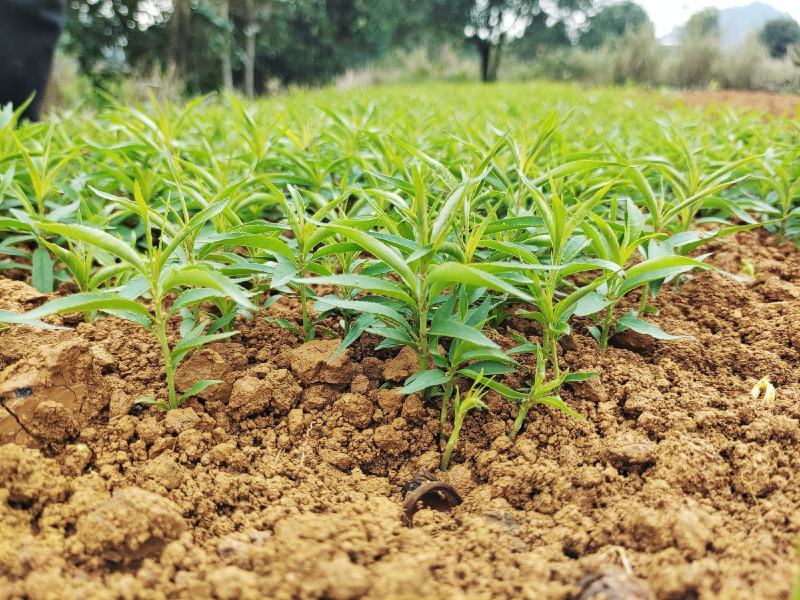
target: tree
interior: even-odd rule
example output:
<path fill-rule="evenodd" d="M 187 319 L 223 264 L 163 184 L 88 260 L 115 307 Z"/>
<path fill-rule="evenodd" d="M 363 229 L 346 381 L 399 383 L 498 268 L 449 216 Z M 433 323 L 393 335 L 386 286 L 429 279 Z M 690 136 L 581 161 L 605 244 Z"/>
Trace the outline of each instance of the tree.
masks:
<path fill-rule="evenodd" d="M 503 49 L 508 41 L 524 36 L 528 28 L 537 16 L 544 14 L 553 22 L 566 21 L 580 12 L 585 12 L 591 7 L 593 0 L 552 0 L 548 2 L 537 0 L 475 0 L 468 14 L 468 21 L 464 30 L 468 39 L 476 48 L 479 54 L 482 81 L 495 81 Z"/>
<path fill-rule="evenodd" d="M 403 4 L 404 10 L 398 10 L 396 3 L 376 2 L 372 12 L 383 22 L 387 23 L 392 31 L 392 46 L 410 49 L 425 45 L 434 46 L 440 43 L 455 40 L 463 40 L 465 23 L 467 23 L 475 0 L 405 0 Z"/>
<path fill-rule="evenodd" d="M 110 79 L 126 74 L 136 55 L 146 49 L 146 54 L 151 54 L 164 46 L 152 43 L 151 30 L 154 25 L 163 25 L 167 20 L 171 11 L 171 3 L 164 0 L 70 0 L 67 4 L 65 30 L 61 43 L 67 52 L 75 56 L 82 71 L 98 84 Z"/>
<path fill-rule="evenodd" d="M 573 44 L 565 21 L 557 21 L 549 24 L 549 16 L 543 12 L 534 16 L 522 37 L 514 41 L 511 50 L 520 57 L 531 58 L 535 57 L 547 49 L 568 47 Z"/>
<path fill-rule="evenodd" d="M 599 48 L 612 40 L 620 38 L 628 32 L 636 31 L 651 23 L 647 13 L 639 4 L 631 0 L 627 0 L 622 2 L 605 6 L 598 12 L 589 18 L 587 26 L 580 38 L 579 45 L 591 49 Z"/>
<path fill-rule="evenodd" d="M 189 45 L 191 33 L 192 17 L 192 8 L 189 0 L 174 0 L 172 11 L 169 21 L 169 42 L 167 50 L 167 64 L 168 72 L 180 79 L 185 78 L 190 50 Z"/>
<path fill-rule="evenodd" d="M 254 0 L 245 0 L 244 5 L 244 24 L 243 31 L 245 39 L 244 71 L 244 82 L 245 92 L 248 98 L 253 98 L 255 90 L 256 37 L 261 29 L 259 22 L 264 14 L 269 12 L 269 6 L 261 7 L 257 8 Z"/>
<path fill-rule="evenodd" d="M 781 18 L 772 20 L 766 23 L 760 33 L 760 38 L 762 42 L 767 48 L 773 58 L 784 58 L 787 54 L 791 46 L 800 43 L 800 26 L 794 19 L 788 18 Z"/>
<path fill-rule="evenodd" d="M 681 45 L 675 57 L 675 72 L 678 85 L 691 88 L 700 87 L 706 87 L 712 80 L 715 68 L 721 57 L 719 15 L 719 10 L 711 8 L 697 13 L 691 17 L 687 23 L 683 33 Z"/>
<path fill-rule="evenodd" d="M 219 5 L 219 16 L 222 26 L 226 29 L 223 32 L 223 46 L 221 56 L 221 62 L 223 85 L 224 89 L 233 89 L 232 44 L 232 29 L 230 26 L 230 0 L 220 0 Z"/>
<path fill-rule="evenodd" d="M 683 38 L 696 38 L 713 37 L 718 38 L 720 33 L 719 16 L 719 10 L 715 8 L 708 8 L 692 15 L 685 26 Z"/>
<path fill-rule="evenodd" d="M 798 42 L 789 47 L 787 53 L 791 61 L 796 67 L 800 67 L 800 42 Z"/>

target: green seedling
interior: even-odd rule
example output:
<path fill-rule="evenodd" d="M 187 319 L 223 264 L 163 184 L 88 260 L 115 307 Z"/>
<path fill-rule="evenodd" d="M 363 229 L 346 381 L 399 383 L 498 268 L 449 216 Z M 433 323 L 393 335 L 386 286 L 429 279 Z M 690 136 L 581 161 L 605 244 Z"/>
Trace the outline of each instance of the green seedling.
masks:
<path fill-rule="evenodd" d="M 184 239 L 189 236 L 225 207 L 225 202 L 219 202 L 194 215 L 179 231 L 176 237 L 169 239 L 162 233 L 157 243 L 153 240 L 149 212 L 137 187 L 135 191 L 139 215 L 145 224 L 146 246 L 144 256 L 121 240 L 105 232 L 85 226 L 53 223 L 42 223 L 38 226 L 42 231 L 91 246 L 112 256 L 135 272 L 135 276 L 125 288 L 109 292 L 85 292 L 57 299 L 24 314 L 25 318 L 33 323 L 48 315 L 75 312 L 102 311 L 137 323 L 154 333 L 161 349 L 166 373 L 168 398 L 165 403 L 148 397 L 139 401 L 155 404 L 165 410 L 178 407 L 185 399 L 218 382 L 209 380 L 200 381 L 179 397 L 175 388 L 175 370 L 189 352 L 206 344 L 233 336 L 235 332 L 204 334 L 206 322 L 199 323 L 189 329 L 181 340 L 172 347 L 168 341 L 167 326 L 171 317 L 186 309 L 214 299 L 229 298 L 244 308 L 255 309 L 244 290 L 205 264 L 185 264 L 180 261 L 177 251 Z M 134 299 L 147 291 L 152 309 Z M 168 309 L 165 305 L 167 298 L 173 293 L 180 293 Z"/>
<path fill-rule="evenodd" d="M 711 206 L 727 208 L 731 212 L 737 212 L 736 201 L 732 199 L 726 200 L 720 193 L 749 180 L 749 175 L 734 177 L 735 172 L 755 161 L 753 156 L 714 165 L 703 164 L 699 153 L 691 149 L 685 137 L 679 130 L 672 128 L 668 135 L 661 139 L 661 147 L 671 154 L 666 156 L 649 156 L 638 165 L 634 165 L 615 150 L 611 149 L 623 167 L 626 176 L 641 196 L 641 201 L 648 212 L 653 233 L 671 233 L 688 232 L 695 224 L 701 209 Z M 642 166 L 652 167 L 669 187 L 671 195 L 663 191 L 657 196 L 643 172 Z"/>
<path fill-rule="evenodd" d="M 475 379 L 479 377 L 500 375 L 514 370 L 517 362 L 481 332 L 490 314 L 493 302 L 484 289 L 478 289 L 470 299 L 462 286 L 456 294 L 451 294 L 436 310 L 429 333 L 432 365 L 431 369 L 419 371 L 407 379 L 400 391 L 405 394 L 415 393 L 433 388 L 442 390 L 440 418 L 440 443 L 444 442 L 444 434 L 454 390 L 460 377 Z M 439 340 L 452 322 L 459 323 L 465 328 L 474 328 L 469 340 L 465 336 L 451 338 L 447 352 L 440 352 Z M 476 305 L 476 299 L 486 295 L 482 302 Z"/>
<path fill-rule="evenodd" d="M 301 309 L 302 323 L 300 328 L 286 320 L 277 319 L 278 324 L 288 328 L 298 334 L 306 341 L 314 339 L 320 319 L 312 319 L 308 306 L 309 300 L 316 298 L 314 291 L 308 284 L 305 278 L 308 273 L 327 277 L 332 273 L 326 265 L 330 255 L 341 249 L 327 247 L 322 244 L 333 234 L 317 224 L 337 208 L 349 196 L 347 192 L 308 215 L 308 206 L 299 192 L 292 186 L 288 186 L 289 196 L 288 200 L 275 186 L 267 182 L 272 195 L 264 195 L 263 199 L 279 205 L 283 210 L 286 224 L 249 223 L 209 238 L 200 254 L 205 258 L 222 247 L 247 247 L 253 254 L 245 261 L 233 261 L 223 272 L 239 276 L 266 276 L 268 280 L 267 289 L 271 291 L 297 293 Z M 287 231 L 291 233 L 291 240 L 283 235 Z"/>
<path fill-rule="evenodd" d="M 545 353 L 556 378 L 561 377 L 558 353 L 558 339 L 572 331 L 569 323 L 581 300 L 598 288 L 607 280 L 608 275 L 599 275 L 586 285 L 574 286 L 568 278 L 589 271 L 601 271 L 619 268 L 605 260 L 582 259 L 581 255 L 588 241 L 576 233 L 586 220 L 594 216 L 592 209 L 602 202 L 614 182 L 606 184 L 586 200 L 580 200 L 570 208 L 565 205 L 554 183 L 551 179 L 552 194 L 549 201 L 535 184 L 520 173 L 521 179 L 532 197 L 541 225 L 535 229 L 537 237 L 546 240 L 547 262 L 541 261 L 535 252 L 524 244 L 490 241 L 483 244 L 488 248 L 505 253 L 521 261 L 517 268 L 523 270 L 529 280 L 527 286 L 535 301 L 535 310 L 521 310 L 518 314 L 535 320 L 543 327 L 542 339 Z M 537 220 L 529 220 L 530 225 L 537 225 Z"/>
<path fill-rule="evenodd" d="M 324 226 L 328 231 L 341 237 L 373 257 L 371 266 L 359 274 L 342 274 L 306 279 L 305 283 L 333 285 L 355 289 L 368 295 L 355 301 L 328 295 L 318 301 L 321 310 L 340 309 L 366 315 L 360 324 L 360 328 L 385 338 L 387 346 L 409 346 L 415 350 L 420 371 L 429 370 L 432 341 L 441 337 L 471 341 L 479 337 L 476 329 L 450 318 L 433 321 L 435 308 L 441 294 L 462 285 L 471 288 L 484 288 L 509 295 L 525 301 L 533 301 L 530 296 L 498 277 L 484 271 L 477 265 L 454 261 L 452 257 L 463 258 L 463 252 L 447 238 L 454 230 L 459 208 L 467 201 L 469 181 L 460 182 L 435 209 L 431 207 L 418 169 L 416 190 L 411 206 L 406 206 L 397 198 L 391 198 L 402 217 L 397 224 L 386 214 L 382 214 L 381 221 L 391 227 L 390 234 L 370 233 L 344 223 L 332 223 Z"/>
<path fill-rule="evenodd" d="M 12 218 L 7 220 L 0 227 L 18 231 L 33 231 L 31 226 L 35 220 L 45 218 L 60 220 L 76 212 L 78 208 L 77 202 L 61 205 L 54 201 L 58 194 L 56 179 L 60 172 L 65 170 L 77 152 L 76 147 L 59 153 L 57 142 L 53 140 L 57 129 L 51 125 L 47 130 L 39 150 L 31 153 L 15 134 L 11 134 L 24 164 L 28 181 L 23 183 L 18 175 L 15 179 L 13 168 L 6 175 L 16 180 L 10 188 L 23 210 L 11 209 Z M 37 244 L 31 255 L 32 283 L 37 290 L 44 293 L 51 293 L 54 288 L 54 262 L 44 243 L 44 239 L 34 233 L 30 238 Z"/>
<path fill-rule="evenodd" d="M 796 239 L 800 234 L 800 170 L 796 170 L 796 165 L 800 163 L 800 153 L 795 151 L 785 154 L 782 161 L 764 159 L 760 163 L 767 175 L 759 177 L 768 192 L 765 199 L 771 209 L 770 213 L 780 219 L 780 225 L 777 233 L 781 239 Z"/>
<path fill-rule="evenodd" d="M 488 409 L 483 400 L 487 390 L 478 383 L 478 379 L 483 379 L 481 375 L 473 384 L 462 399 L 460 391 L 457 388 L 455 394 L 453 401 L 454 417 L 453 428 L 448 440 L 441 458 L 440 467 L 441 471 L 447 471 L 452 455 L 458 444 L 460 434 L 464 420 L 471 410 L 478 409 Z"/>
<path fill-rule="evenodd" d="M 572 373 L 565 371 L 557 376 L 548 376 L 548 364 L 547 358 L 540 344 L 526 344 L 520 346 L 519 351 L 533 351 L 535 355 L 535 366 L 532 372 L 528 389 L 515 390 L 497 381 L 485 379 L 479 380 L 482 384 L 498 393 L 517 406 L 517 415 L 508 436 L 514 441 L 524 425 L 530 410 L 537 405 L 551 406 L 578 420 L 584 420 L 584 417 L 572 409 L 562 400 L 560 393 L 564 384 L 585 381 L 598 375 L 594 372 L 578 372 Z"/>
<path fill-rule="evenodd" d="M 668 334 L 655 325 L 640 318 L 639 313 L 632 311 L 617 319 L 615 308 L 628 294 L 640 289 L 650 292 L 657 289 L 666 280 L 696 269 L 705 270 L 711 267 L 699 260 L 670 253 L 654 256 L 643 261 L 629 266 L 635 253 L 643 250 L 644 244 L 660 234 L 644 233 L 645 216 L 633 202 L 628 200 L 623 224 L 616 227 L 595 214 L 582 225 L 583 232 L 590 241 L 593 252 L 598 258 L 615 266 L 609 277 L 596 290 L 584 296 L 580 301 L 574 313 L 578 316 L 598 315 L 595 319 L 599 325 L 590 328 L 591 334 L 598 340 L 601 350 L 606 350 L 611 334 L 628 329 L 663 340 L 676 339 L 680 337 Z M 647 304 L 647 297 L 643 292 L 639 312 L 644 313 Z M 651 243 L 650 248 L 668 252 L 668 247 Z"/>

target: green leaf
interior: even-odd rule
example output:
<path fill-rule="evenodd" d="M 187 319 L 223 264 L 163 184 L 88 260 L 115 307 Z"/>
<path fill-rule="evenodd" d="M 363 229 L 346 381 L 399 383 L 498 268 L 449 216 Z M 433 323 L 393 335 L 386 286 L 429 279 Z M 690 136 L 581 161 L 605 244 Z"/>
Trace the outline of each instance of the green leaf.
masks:
<path fill-rule="evenodd" d="M 446 337 L 464 340 L 478 346 L 496 349 L 500 347 L 477 329 L 471 326 L 463 324 L 451 319 L 434 320 L 429 330 L 430 335 L 442 337 Z"/>
<path fill-rule="evenodd" d="M 225 294 L 241 306 L 256 311 L 256 306 L 250 301 L 245 290 L 223 275 L 204 266 L 196 265 L 173 268 L 164 278 L 163 290 L 167 291 L 181 287 L 205 287 L 215 289 Z"/>
<path fill-rule="evenodd" d="M 138 404 L 151 405 L 157 406 L 165 411 L 169 409 L 168 404 L 158 401 L 154 398 L 150 396 L 142 396 L 137 398 L 134 402 L 134 404 Z"/>
<path fill-rule="evenodd" d="M 229 338 L 240 333 L 237 331 L 231 331 L 186 338 L 183 339 L 175 345 L 170 354 L 173 367 L 176 367 L 180 361 L 189 351 L 207 344 Z"/>
<path fill-rule="evenodd" d="M 0 324 L 8 325 L 15 324 L 19 324 L 31 326 L 43 329 L 57 330 L 66 328 L 48 324 L 33 317 L 30 317 L 25 314 L 16 313 L 12 311 L 0 310 Z"/>
<path fill-rule="evenodd" d="M 169 258 L 182 243 L 191 235 L 198 232 L 206 222 L 223 211 L 227 206 L 230 200 L 224 199 L 205 207 L 186 222 L 174 236 L 174 237 L 161 253 L 159 259 L 162 267 Z"/>
<path fill-rule="evenodd" d="M 86 292 L 56 299 L 49 302 L 40 307 L 24 313 L 27 318 L 38 318 L 54 314 L 82 312 L 116 310 L 129 312 L 151 318 L 149 311 L 142 305 L 135 301 L 127 299 L 115 294 L 103 292 Z"/>
<path fill-rule="evenodd" d="M 225 383 L 221 380 L 199 380 L 183 393 L 177 400 L 177 404 L 180 405 L 186 400 L 191 397 L 197 395 L 209 387 L 215 385 Z"/>
<path fill-rule="evenodd" d="M 707 270 L 713 268 L 709 265 L 691 258 L 674 255 L 669 255 L 649 259 L 631 267 L 626 272 L 627 280 L 619 287 L 619 294 L 622 295 L 646 283 L 678 275 L 696 269 Z"/>
<path fill-rule="evenodd" d="M 265 320 L 268 322 L 274 323 L 278 325 L 283 328 L 287 329 L 291 331 L 295 334 L 301 337 L 303 336 L 302 330 L 293 323 L 283 318 L 266 317 Z"/>
<path fill-rule="evenodd" d="M 459 185 L 449 196 L 440 210 L 432 226 L 431 235 L 432 247 L 434 251 L 440 246 L 447 233 L 447 229 L 452 221 L 455 212 L 464 195 L 466 188 L 464 185 Z"/>
<path fill-rule="evenodd" d="M 264 234 L 259 234 L 244 232 L 229 232 L 231 233 L 219 234 L 204 243 L 199 254 L 201 258 L 206 257 L 215 250 L 222 246 L 235 247 L 239 246 L 264 250 L 272 254 L 277 254 L 285 257 L 291 261 L 295 261 L 295 254 L 289 245 L 281 239 Z"/>
<path fill-rule="evenodd" d="M 168 314 L 172 315 L 178 313 L 181 309 L 201 303 L 216 298 L 225 298 L 226 296 L 222 291 L 210 288 L 205 288 L 201 287 L 184 290 L 171 306 Z"/>
<path fill-rule="evenodd" d="M 416 295 L 418 288 L 418 278 L 410 269 L 401 255 L 390 247 L 369 234 L 350 227 L 334 224 L 328 224 L 326 227 L 346 237 L 363 248 L 366 251 L 385 263 L 395 271 L 412 291 L 412 295 Z"/>
<path fill-rule="evenodd" d="M 149 275 L 146 266 L 140 255 L 125 242 L 103 231 L 82 225 L 51 223 L 42 223 L 38 225 L 41 230 L 60 235 L 68 239 L 82 241 L 101 249 L 128 263 L 145 276 Z"/>
<path fill-rule="evenodd" d="M 42 245 L 46 248 L 61 261 L 73 277 L 82 290 L 89 282 L 87 281 L 88 277 L 87 266 L 86 262 L 75 252 L 51 243 L 45 240 L 41 240 Z M 122 265 L 127 268 L 131 268 L 126 265 Z"/>
<path fill-rule="evenodd" d="M 604 295 L 596 292 L 591 292 L 583 297 L 577 302 L 577 306 L 573 314 L 578 317 L 588 316 L 597 313 L 606 308 L 613 302 L 607 299 Z"/>
<path fill-rule="evenodd" d="M 387 339 L 376 347 L 377 350 L 383 347 L 391 347 L 394 345 L 404 345 L 414 347 L 416 344 L 416 339 L 412 338 L 408 328 L 391 327 L 382 325 L 377 322 L 370 325 L 366 328 L 367 332 Z"/>
<path fill-rule="evenodd" d="M 470 367 L 466 367 L 458 371 L 458 373 L 471 379 L 495 391 L 504 397 L 521 402 L 528 398 L 527 393 L 519 392 L 495 380 L 485 377 L 481 371 Z"/>
<path fill-rule="evenodd" d="M 661 269 L 677 267 L 706 268 L 710 268 L 706 264 L 691 258 L 677 255 L 667 255 L 646 260 L 631 267 L 626 272 L 626 278 L 632 279 L 642 274 Z"/>
<path fill-rule="evenodd" d="M 458 183 L 455 177 L 442 163 L 415 147 L 394 136 L 390 136 L 392 140 L 398 144 L 411 154 L 432 168 L 439 178 L 450 188 L 454 188 Z"/>
<path fill-rule="evenodd" d="M 360 337 L 375 321 L 375 317 L 369 314 L 365 313 L 357 318 L 351 325 L 347 334 L 339 345 L 329 359 L 329 361 L 333 361 Z"/>
<path fill-rule="evenodd" d="M 558 396 L 546 396 L 534 399 L 533 403 L 553 407 L 578 420 L 584 421 L 586 419 L 582 415 L 571 408 Z"/>
<path fill-rule="evenodd" d="M 691 336 L 679 335 L 673 335 L 666 332 L 656 325 L 652 323 L 642 320 L 630 314 L 620 317 L 617 321 L 618 331 L 622 331 L 629 329 L 641 334 L 647 335 L 659 340 L 672 340 L 685 339 Z"/>
<path fill-rule="evenodd" d="M 404 382 L 404 386 L 398 391 L 402 394 L 413 394 L 428 388 L 442 385 L 452 380 L 451 376 L 438 369 L 432 369 L 418 372 L 412 375 Z"/>
<path fill-rule="evenodd" d="M 604 160 L 588 159 L 578 159 L 558 166 L 552 169 L 545 174 L 530 182 L 530 185 L 539 186 L 548 183 L 549 179 L 557 179 L 578 173 L 599 169 L 604 167 L 617 166 L 619 163 Z"/>
<path fill-rule="evenodd" d="M 347 310 L 352 310 L 361 313 L 366 313 L 381 316 L 409 331 L 409 326 L 405 318 L 397 311 L 381 303 L 363 300 L 346 300 L 333 296 L 327 295 L 318 299 L 316 306 L 324 310 L 328 310 L 328 307 L 339 308 Z"/>
<path fill-rule="evenodd" d="M 152 331 L 153 324 L 149 315 L 147 316 L 129 311 L 113 309 L 106 309 L 102 311 L 109 315 L 138 324 L 148 331 Z"/>
<path fill-rule="evenodd" d="M 565 375 L 564 378 L 564 382 L 570 383 L 586 381 L 595 378 L 600 374 L 597 372 L 573 372 Z"/>
<path fill-rule="evenodd" d="M 494 348 L 479 347 L 470 349 L 458 355 L 458 360 L 463 363 L 469 361 L 491 361 L 502 362 L 506 364 L 519 364 L 512 358 L 500 349 Z"/>
<path fill-rule="evenodd" d="M 481 270 L 475 266 L 452 262 L 446 262 L 435 267 L 428 273 L 428 282 L 438 282 L 446 284 L 462 284 L 477 287 L 483 287 L 508 294 L 530 303 L 535 302 L 532 297 L 497 277 Z"/>
<path fill-rule="evenodd" d="M 482 360 L 468 366 L 468 370 L 475 372 L 482 372 L 486 376 L 504 375 L 513 372 L 517 369 L 512 365 L 500 363 L 493 360 Z"/>
<path fill-rule="evenodd" d="M 44 293 L 52 293 L 54 289 L 54 275 L 53 268 L 54 266 L 52 258 L 48 249 L 43 247 L 39 247 L 34 250 L 32 257 L 32 282 L 37 291 Z"/>
<path fill-rule="evenodd" d="M 387 279 L 382 279 L 375 277 L 357 274 L 339 274 L 331 276 L 304 278 L 295 281 L 307 284 L 333 285 L 344 287 L 350 287 L 388 297 L 397 300 L 399 300 L 412 307 L 416 304 L 412 298 L 399 286 Z"/>
<path fill-rule="evenodd" d="M 489 235 L 509 231 L 538 227 L 542 225 L 542 220 L 540 217 L 526 216 L 521 217 L 510 217 L 497 220 L 488 225 L 485 233 Z"/>

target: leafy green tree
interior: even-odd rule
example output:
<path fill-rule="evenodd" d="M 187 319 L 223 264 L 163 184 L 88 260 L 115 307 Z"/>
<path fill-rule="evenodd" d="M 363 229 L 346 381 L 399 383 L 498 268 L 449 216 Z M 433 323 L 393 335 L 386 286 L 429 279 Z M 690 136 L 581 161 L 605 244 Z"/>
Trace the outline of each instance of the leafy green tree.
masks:
<path fill-rule="evenodd" d="M 565 21 L 581 12 L 585 12 L 592 6 L 593 0 L 556 0 L 552 2 L 542 2 L 538 0 L 475 0 L 469 12 L 469 17 L 464 30 L 467 37 L 479 52 L 481 81 L 492 81 L 496 80 L 503 49 L 508 41 L 524 36 L 527 30 L 537 16 L 544 14 L 552 22 Z"/>
<path fill-rule="evenodd" d="M 393 30 L 392 45 L 409 49 L 425 45 L 435 45 L 442 42 L 463 39 L 465 24 L 468 20 L 475 0 L 406 0 L 403 4 L 403 10 L 398 10 L 397 4 L 376 2 L 373 11 L 382 11 L 381 19 L 390 23 Z"/>
<path fill-rule="evenodd" d="M 585 48 L 594 49 L 604 45 L 612 40 L 620 38 L 628 32 L 636 31 L 651 22 L 645 10 L 638 4 L 631 0 L 627 0 L 619 3 L 607 5 L 589 19 L 587 28 L 580 38 L 579 44 Z"/>
<path fill-rule="evenodd" d="M 131 62 L 131 54 L 149 45 L 144 42 L 137 43 L 136 37 L 146 37 L 145 31 L 152 25 L 165 22 L 169 15 L 167 6 L 162 2 L 146 2 L 142 0 L 72 0 L 68 2 L 64 33 L 61 43 L 67 52 L 75 56 L 82 71 L 97 83 L 128 73 Z"/>
<path fill-rule="evenodd" d="M 710 83 L 714 75 L 715 67 L 721 57 L 719 15 L 719 11 L 715 8 L 708 8 L 693 15 L 686 24 L 682 37 L 682 42 L 675 58 L 675 81 L 679 86 L 688 88 L 705 87 Z"/>
<path fill-rule="evenodd" d="M 718 37 L 720 32 L 719 17 L 719 10 L 715 8 L 707 8 L 691 16 L 685 27 L 683 38 Z"/>
<path fill-rule="evenodd" d="M 378 57 L 401 38 L 411 41 L 411 29 L 404 32 L 406 12 L 391 0 L 70 0 L 63 47 L 77 58 L 81 69 L 99 83 L 156 65 L 184 81 L 188 92 L 195 93 L 237 85 L 250 94 L 262 89 L 267 80 L 274 78 L 284 83 L 309 83 L 324 82 L 345 69 Z M 457 21 L 463 31 L 464 20 L 446 16 L 453 11 L 453 3 L 443 0 L 415 0 L 421 7 L 412 32 L 418 38 L 451 36 Z"/>
<path fill-rule="evenodd" d="M 570 18 L 589 8 L 594 0 L 412 0 L 401 4 L 393 0 L 70 0 L 65 48 L 77 57 L 82 70 L 100 82 L 156 65 L 183 81 L 190 94 L 237 86 L 250 95 L 262 89 L 271 78 L 284 83 L 323 83 L 340 72 L 375 59 L 393 47 L 411 47 L 454 40 L 470 42 L 480 52 L 482 79 L 495 80 L 504 46 L 508 41 L 523 38 L 530 48 L 569 43 Z"/>
<path fill-rule="evenodd" d="M 512 42 L 510 49 L 519 56 L 527 58 L 533 58 L 547 49 L 569 47 L 572 43 L 566 23 L 562 20 L 550 24 L 548 14 L 542 12 L 534 16 L 522 37 Z"/>
<path fill-rule="evenodd" d="M 393 22 L 385 18 L 393 2 L 388 0 L 297 0 L 290 2 L 284 0 L 274 3 L 268 19 L 261 19 L 256 52 L 255 79 L 261 82 L 273 77 L 284 83 L 322 83 L 348 68 L 357 66 L 378 57 L 392 46 Z"/>
<path fill-rule="evenodd" d="M 800 43 L 800 25 L 794 19 L 788 18 L 770 20 L 765 24 L 760 33 L 760 38 L 762 42 L 767 48 L 773 58 L 783 58 L 787 55 L 789 48 L 796 44 Z"/>

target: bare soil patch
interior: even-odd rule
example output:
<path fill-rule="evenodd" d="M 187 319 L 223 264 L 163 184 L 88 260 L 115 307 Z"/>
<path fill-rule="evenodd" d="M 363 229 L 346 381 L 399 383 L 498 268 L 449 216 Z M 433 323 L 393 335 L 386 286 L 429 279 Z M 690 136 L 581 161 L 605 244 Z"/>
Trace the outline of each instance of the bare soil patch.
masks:
<path fill-rule="evenodd" d="M 717 90 L 715 91 L 689 91 L 681 94 L 681 100 L 689 106 L 712 107 L 722 105 L 727 105 L 741 108 L 757 110 L 783 117 L 800 117 L 800 95 L 774 92 L 735 90 Z"/>
<path fill-rule="evenodd" d="M 600 371 L 600 378 L 565 391 L 565 401 L 588 418 L 584 423 L 548 409 L 533 411 L 526 429 L 513 444 L 506 435 L 514 415 L 508 402 L 489 396 L 490 411 L 469 416 L 451 471 L 438 476 L 456 488 L 463 501 L 447 513 L 425 508 L 415 513 L 412 528 L 403 525 L 402 487 L 423 469 L 436 472 L 438 408 L 415 395 L 404 397 L 391 390 L 414 367 L 394 351 L 373 352 L 376 340 L 364 338 L 337 362 L 325 362 L 336 342 L 321 340 L 304 345 L 290 333 L 261 318 L 240 323 L 241 336 L 195 353 L 180 370 L 178 383 L 185 389 L 198 377 L 226 382 L 171 413 L 131 408 L 135 397 L 164 391 L 158 349 L 148 333 L 112 318 L 54 333 L 15 328 L 0 333 L 0 528 L 0 598 L 199 598 L 353 599 L 358 598 L 743 598 L 786 599 L 796 570 L 795 546 L 800 530 L 800 251 L 765 235 L 743 234 L 707 248 L 719 268 L 737 274 L 745 257 L 757 268 L 754 280 L 737 280 L 720 272 L 702 273 L 659 297 L 661 327 L 692 337 L 667 344 L 625 337 L 601 356 L 592 339 L 579 330 L 562 345 L 566 365 Z M 42 300 L 16 282 L 1 280 L 0 308 L 19 309 Z M 751 387 L 766 375 L 778 389 L 775 401 L 751 398 Z M 298 304 L 283 301 L 272 309 L 297 318 Z M 511 325 L 532 337 L 537 331 L 516 318 Z M 499 330 L 495 339 L 510 346 L 514 342 Z"/>

